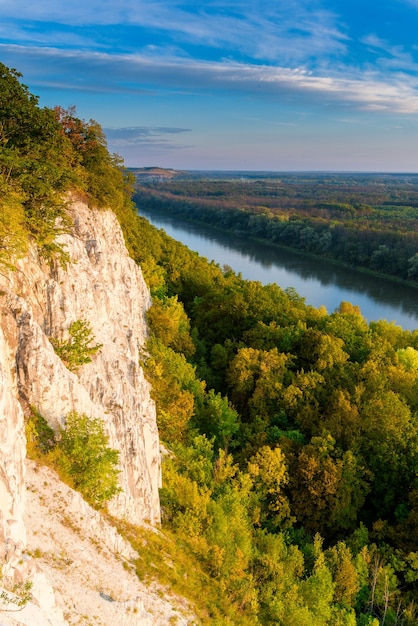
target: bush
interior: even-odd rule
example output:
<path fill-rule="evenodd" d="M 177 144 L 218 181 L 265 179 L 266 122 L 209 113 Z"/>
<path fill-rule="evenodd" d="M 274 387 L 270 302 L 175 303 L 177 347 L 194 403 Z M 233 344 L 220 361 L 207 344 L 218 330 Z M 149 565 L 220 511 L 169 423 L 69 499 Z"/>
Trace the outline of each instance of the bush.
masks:
<path fill-rule="evenodd" d="M 41 459 L 55 448 L 56 444 L 56 440 L 55 433 L 43 416 L 33 407 L 31 407 L 31 412 L 25 423 L 25 431 L 27 446 L 27 454 L 29 458 L 36 459 Z"/>
<path fill-rule="evenodd" d="M 104 426 L 102 420 L 90 418 L 84 414 L 72 412 L 66 417 L 66 429 L 61 432 L 61 436 L 56 451 L 56 461 L 59 467 L 69 479 L 74 486 L 93 507 L 102 508 L 104 503 L 121 491 L 118 482 L 119 469 L 118 469 L 119 451 L 108 447 L 108 438 L 104 430 Z"/>
<path fill-rule="evenodd" d="M 97 352 L 103 346 L 100 344 L 90 345 L 94 338 L 90 324 L 84 320 L 77 320 L 70 325 L 68 332 L 70 336 L 69 340 L 63 341 L 53 338 L 50 339 L 55 351 L 65 364 L 71 371 L 75 371 L 82 365 L 91 362 L 91 356 Z"/>

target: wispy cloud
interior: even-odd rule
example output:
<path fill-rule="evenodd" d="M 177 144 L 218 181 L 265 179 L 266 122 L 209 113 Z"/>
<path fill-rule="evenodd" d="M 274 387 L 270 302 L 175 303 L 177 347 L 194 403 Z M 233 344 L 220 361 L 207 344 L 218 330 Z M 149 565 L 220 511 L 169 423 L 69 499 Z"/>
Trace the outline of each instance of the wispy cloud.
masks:
<path fill-rule="evenodd" d="M 154 127 L 136 126 L 134 127 L 108 128 L 103 128 L 106 135 L 109 150 L 114 153 L 123 154 L 127 162 L 135 164 L 146 155 L 146 159 L 153 158 L 168 157 L 166 156 L 173 153 L 177 154 L 194 147 L 188 143 L 176 141 L 176 138 L 181 135 L 189 133 L 191 129 L 176 127 Z"/>
<path fill-rule="evenodd" d="M 52 41 L 54 46 L 59 47 L 78 49 L 92 49 L 92 43 L 91 36 L 78 32 L 70 28 L 62 28 L 52 26 L 50 30 L 46 31 L 42 25 L 38 26 L 31 23 L 30 24 L 19 21 L 11 21 L 3 20 L 0 24 L 0 40 L 17 42 L 20 45 L 51 45 Z M 103 47 L 99 42 L 95 42 L 94 47 L 97 48 Z"/>
<path fill-rule="evenodd" d="M 138 55 L 114 55 L 63 50 L 52 48 L 36 48 L 0 46 L 3 60 L 9 55 L 15 59 L 19 58 L 19 67 L 24 74 L 29 70 L 33 84 L 40 86 L 50 85 L 55 81 L 57 86 L 79 89 L 126 93 L 174 93 L 204 93 L 208 94 L 228 92 L 257 94 L 275 98 L 280 102 L 302 102 L 316 103 L 327 106 L 343 106 L 373 111 L 386 111 L 407 114 L 418 112 L 418 81 L 400 72 L 394 72 L 385 77 L 376 71 L 361 72 L 346 69 L 343 76 L 336 73 L 316 73 L 305 69 L 237 62 L 226 60 L 222 62 L 197 61 L 180 57 L 157 57 Z"/>
<path fill-rule="evenodd" d="M 410 51 L 405 50 L 403 46 L 398 45 L 394 46 L 387 41 L 374 34 L 368 36 L 363 38 L 362 43 L 368 47 L 376 56 L 376 60 L 375 64 L 377 68 L 393 71 L 400 71 L 418 74 L 418 63 L 414 60 Z"/>
<path fill-rule="evenodd" d="M 148 145 L 161 146 L 162 144 L 166 145 L 172 142 L 172 136 L 190 132 L 191 129 L 174 127 L 136 127 L 108 128 L 104 128 L 108 142 L 115 148 L 123 148 L 135 146 Z"/>
<path fill-rule="evenodd" d="M 335 54 L 344 54 L 347 37 L 339 26 L 339 16 L 322 8 L 320 1 L 301 0 L 293 5 L 287 1 L 279 0 L 272 2 L 261 0 L 255 4 L 252 0 L 218 2 L 217 0 L 198 0 L 188 5 L 174 0 L 91 0 L 87 2 L 80 0 L 60 4 L 53 0 L 20 0 L 18 10 L 15 0 L 0 0 L 0 8 L 3 20 L 23 21 L 21 28 L 22 40 L 28 41 L 32 32 L 33 43 L 43 36 L 42 23 L 48 23 L 50 30 L 55 25 L 71 27 L 121 26 L 139 29 L 134 45 L 141 46 L 141 29 L 162 33 L 179 47 L 188 45 L 203 46 L 207 48 L 229 50 L 231 54 L 241 54 L 261 60 L 280 60 L 285 63 L 300 63 L 302 59 L 310 60 Z M 30 28 L 25 28 L 25 24 L 30 23 Z"/>

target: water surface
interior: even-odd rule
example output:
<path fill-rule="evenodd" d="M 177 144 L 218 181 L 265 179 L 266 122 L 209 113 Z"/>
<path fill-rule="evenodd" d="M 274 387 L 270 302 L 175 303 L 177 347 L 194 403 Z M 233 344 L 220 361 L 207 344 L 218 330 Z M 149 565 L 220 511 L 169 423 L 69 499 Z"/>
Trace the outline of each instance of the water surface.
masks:
<path fill-rule="evenodd" d="M 163 228 L 167 234 L 208 259 L 216 262 L 221 266 L 228 265 L 245 279 L 261 281 L 262 284 L 276 283 L 282 288 L 293 287 L 305 299 L 306 303 L 315 307 L 325 306 L 328 312 L 332 313 L 344 300 L 359 306 L 363 315 L 368 321 L 387 320 L 409 330 L 418 329 L 418 290 L 389 280 L 364 274 L 334 265 L 326 261 L 308 259 L 300 255 L 258 242 L 252 242 L 229 233 L 223 233 L 206 226 L 189 223 L 165 214 L 140 208 L 138 212 L 158 228 Z"/>

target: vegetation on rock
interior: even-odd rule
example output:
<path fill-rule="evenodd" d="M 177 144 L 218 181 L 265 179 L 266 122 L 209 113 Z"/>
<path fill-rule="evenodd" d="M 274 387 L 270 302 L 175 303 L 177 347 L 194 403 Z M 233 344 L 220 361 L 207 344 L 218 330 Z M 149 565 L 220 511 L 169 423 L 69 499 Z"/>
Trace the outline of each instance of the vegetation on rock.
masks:
<path fill-rule="evenodd" d="M 118 466 L 119 452 L 109 447 L 109 441 L 104 429 L 103 421 L 73 412 L 66 416 L 65 429 L 61 430 L 57 448 L 56 463 L 64 474 L 69 477 L 74 486 L 90 504 L 99 509 L 120 491 L 118 480 L 119 470 Z"/>
<path fill-rule="evenodd" d="M 29 581 L 23 582 L 11 583 L 8 581 L 0 578 L 0 584 L 2 585 L 6 584 L 6 589 L 0 589 L 0 612 L 6 612 L 15 613 L 23 609 L 32 599 L 32 589 L 33 583 Z"/>
<path fill-rule="evenodd" d="M 55 338 L 50 339 L 55 351 L 65 364 L 71 371 L 75 371 L 81 366 L 92 361 L 91 357 L 99 351 L 103 344 L 92 344 L 94 337 L 90 324 L 84 320 L 77 320 L 70 325 L 68 330 L 69 340 L 59 340 Z"/>
<path fill-rule="evenodd" d="M 97 508 L 101 508 L 120 491 L 118 476 L 120 472 L 118 464 L 119 458 L 119 452 L 109 447 L 109 439 L 105 432 L 103 422 L 98 419 L 94 419 L 74 411 L 66 416 L 65 427 L 57 433 L 50 427 L 45 418 L 34 407 L 26 421 L 27 452 L 28 456 L 53 467 L 57 470 L 62 480 L 81 493 L 88 503 Z"/>
<path fill-rule="evenodd" d="M 19 81 L 19 74 L 0 65 L 0 175 L 3 217 L 0 221 L 0 261 L 10 265 L 32 239 L 46 258 L 57 256 L 56 233 L 67 226 L 63 196 L 68 191 L 84 192 L 94 206 L 111 206 L 118 215 L 130 253 L 141 266 L 152 291 L 155 305 L 148 314 L 151 333 L 145 367 L 157 406 L 161 437 L 168 451 L 163 464 L 162 533 L 149 533 L 120 524 L 141 553 L 136 568 L 141 577 L 157 576 L 194 600 L 201 622 L 213 625 L 352 626 L 413 626 L 418 620 L 418 367 L 418 331 L 410 332 L 384 321 L 367 324 L 358 309 L 345 302 L 332 314 L 307 306 L 294 290 L 248 281 L 197 256 L 136 215 L 130 197 L 132 183 L 115 156 L 109 155 L 100 126 L 78 120 L 74 111 L 39 109 L 36 100 Z M 67 426 L 57 443 L 36 413 L 29 427 L 31 445 L 50 455 L 90 502 L 99 507 L 117 491 L 117 451 L 110 449 L 101 423 L 76 414 L 67 415 Z M 320 210 L 367 219 L 369 207 L 339 204 Z M 88 328 L 81 326 L 84 348 L 90 346 Z M 379 233 L 379 244 L 390 249 L 392 240 Z M 374 259 L 388 258 L 385 249 L 378 249 Z M 316 238 L 308 228 L 304 239 Z M 300 229 L 296 219 L 286 222 Z"/>
<path fill-rule="evenodd" d="M 84 193 L 92 204 L 99 207 L 113 207 L 116 212 L 133 211 L 129 191 L 132 187 L 132 177 L 122 166 L 119 156 L 108 153 L 105 136 L 99 125 L 93 120 L 87 122 L 76 117 L 75 109 L 71 108 L 67 111 L 59 107 L 52 109 L 39 107 L 37 97 L 31 94 L 26 86 L 20 82 L 21 76 L 19 72 L 0 63 L 0 189 L 1 193 L 0 242 L 0 264 L 11 266 L 15 260 L 24 254 L 29 241 L 35 241 L 42 256 L 48 260 L 57 259 L 64 263 L 68 261 L 65 251 L 56 241 L 57 235 L 71 226 L 65 207 L 65 199 L 70 192 Z"/>

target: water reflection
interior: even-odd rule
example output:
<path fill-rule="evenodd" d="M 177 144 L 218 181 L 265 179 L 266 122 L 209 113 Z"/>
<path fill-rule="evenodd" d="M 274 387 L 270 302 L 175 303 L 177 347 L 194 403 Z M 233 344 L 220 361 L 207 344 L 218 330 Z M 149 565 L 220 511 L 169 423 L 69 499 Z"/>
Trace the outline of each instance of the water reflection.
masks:
<path fill-rule="evenodd" d="M 293 287 L 311 305 L 316 307 L 325 306 L 328 312 L 334 311 L 343 300 L 359 306 L 364 317 L 369 320 L 385 319 L 396 323 L 406 329 L 412 330 L 418 327 L 418 291 L 410 287 L 399 285 L 389 280 L 373 277 L 345 268 L 336 267 L 325 261 L 307 259 L 295 253 L 274 248 L 267 243 L 259 243 L 203 226 L 181 221 L 160 213 L 150 212 L 141 209 L 140 213 L 158 228 L 162 228 L 171 236 L 199 254 L 223 266 L 230 266 L 245 279 L 260 281 L 264 284 L 276 282 L 281 288 Z"/>

